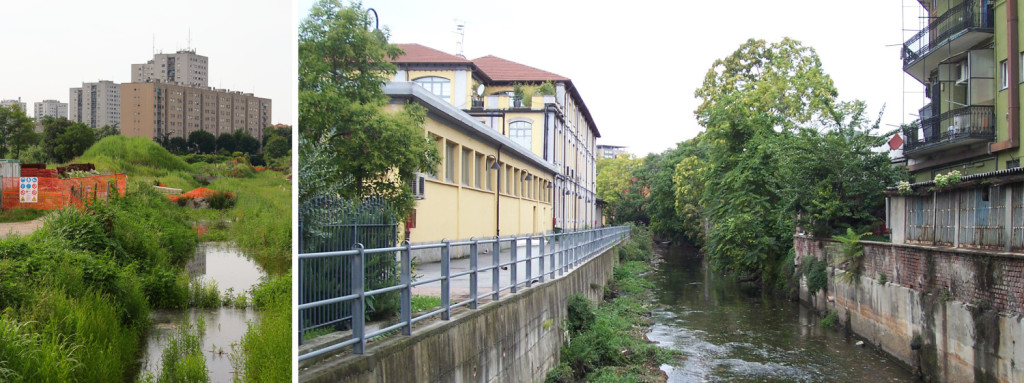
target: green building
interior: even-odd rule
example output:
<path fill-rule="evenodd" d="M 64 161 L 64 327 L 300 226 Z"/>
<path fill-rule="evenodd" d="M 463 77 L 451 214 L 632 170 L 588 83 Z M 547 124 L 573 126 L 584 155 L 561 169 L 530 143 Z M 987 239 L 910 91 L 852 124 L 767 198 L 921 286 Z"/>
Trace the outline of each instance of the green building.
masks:
<path fill-rule="evenodd" d="M 1021 32 L 1019 28 L 1020 11 L 1015 0 L 918 0 L 927 14 L 927 25 L 903 44 L 902 52 L 904 71 L 923 85 L 927 103 L 919 112 L 920 119 L 904 130 L 904 155 L 915 182 L 924 182 L 934 179 L 935 175 L 958 169 L 964 176 L 1019 167 L 1022 153 L 1020 116 L 1022 71 Z"/>

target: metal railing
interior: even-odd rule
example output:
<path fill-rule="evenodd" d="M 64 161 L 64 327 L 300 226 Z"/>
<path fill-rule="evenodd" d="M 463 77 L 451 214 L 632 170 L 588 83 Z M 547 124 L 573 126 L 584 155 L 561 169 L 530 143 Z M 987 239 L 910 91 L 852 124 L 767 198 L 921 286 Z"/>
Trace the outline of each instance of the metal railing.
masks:
<path fill-rule="evenodd" d="M 905 42 L 903 46 L 903 54 L 904 68 L 908 67 L 927 55 L 934 49 L 945 44 L 949 38 L 954 37 L 965 30 L 978 29 L 991 31 L 993 27 L 993 13 L 992 8 L 982 9 L 980 0 L 967 0 L 951 8 L 933 21 L 926 27 Z"/>
<path fill-rule="evenodd" d="M 995 121 L 994 106 L 969 106 L 948 111 L 936 116 L 929 117 L 921 120 L 921 132 L 924 137 L 919 137 L 919 132 L 917 128 L 903 129 L 906 139 L 904 151 L 908 153 L 927 148 L 970 138 L 989 139 L 995 138 Z"/>
<path fill-rule="evenodd" d="M 303 263 L 327 259 L 348 259 L 352 266 L 347 280 L 351 285 L 349 294 L 298 304 L 300 319 L 305 311 L 349 301 L 352 308 L 352 332 L 348 340 L 298 356 L 300 361 L 351 347 L 355 354 L 362 354 L 369 339 L 397 330 L 404 335 L 412 335 L 414 323 L 436 316 L 449 321 L 452 309 L 464 306 L 477 310 L 481 299 L 500 300 L 502 292 L 515 293 L 521 288 L 528 288 L 569 272 L 591 258 L 611 248 L 629 236 L 630 227 L 619 226 L 566 233 L 459 241 L 412 245 L 407 242 L 400 246 L 367 250 L 358 244 L 354 250 L 299 254 L 299 280 L 303 279 Z M 367 298 L 395 291 L 400 292 L 400 319 L 398 323 L 369 332 L 366 331 L 365 315 Z M 400 257 L 400 282 L 391 286 L 367 290 L 365 284 L 365 261 L 368 256 L 398 253 Z M 440 282 L 440 308 L 413 317 L 411 311 L 412 289 L 416 287 Z M 412 255 L 415 250 L 441 250 L 440 275 L 431 275 L 424 279 L 414 281 L 412 270 Z M 452 304 L 450 284 L 454 278 L 468 277 L 468 299 Z M 455 272 L 450 265 L 453 248 L 468 248 L 469 270 Z M 490 273 L 491 285 L 489 289 L 479 284 L 480 275 Z M 479 263 L 481 252 L 492 261 L 490 265 L 481 267 Z M 508 261 L 501 260 L 502 246 L 506 247 Z M 299 337 L 307 329 L 300 320 Z M 520 279 L 519 267 L 525 267 L 525 278 Z M 503 272 L 507 274 L 506 283 L 501 284 Z M 300 296 L 304 285 L 300 282 Z"/>

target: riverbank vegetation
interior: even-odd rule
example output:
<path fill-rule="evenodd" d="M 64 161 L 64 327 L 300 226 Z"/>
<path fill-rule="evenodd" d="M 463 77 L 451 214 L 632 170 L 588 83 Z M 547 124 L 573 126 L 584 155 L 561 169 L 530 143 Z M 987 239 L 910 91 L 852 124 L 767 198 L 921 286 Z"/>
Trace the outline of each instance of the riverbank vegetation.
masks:
<path fill-rule="evenodd" d="M 825 73 L 815 50 L 789 38 L 773 43 L 750 39 L 731 55 L 716 61 L 707 73 L 703 85 L 694 93 L 701 102 L 695 114 L 705 131 L 663 153 L 648 156 L 639 161 L 628 158 L 600 160 L 602 169 L 627 169 L 631 182 L 624 185 L 603 184 L 598 180 L 599 198 L 618 202 L 607 210 L 615 222 L 647 222 L 658 238 L 690 241 L 700 245 L 714 268 L 770 290 L 785 291 L 795 268 L 791 255 L 793 228 L 826 238 L 850 228 L 861 234 L 878 226 L 884 214 L 883 189 L 906 177 L 890 164 L 887 152 L 878 150 L 892 133 L 881 131 L 879 119 L 870 119 L 863 101 L 841 101 L 830 77 Z"/>
<path fill-rule="evenodd" d="M 97 202 L 83 209 L 72 207 L 47 213 L 42 227 L 29 236 L 0 238 L 0 382 L 88 382 L 132 380 L 136 376 L 141 342 L 150 325 L 149 309 L 254 305 L 262 318 L 252 324 L 234 359 L 239 361 L 241 381 L 290 381 L 290 185 L 287 166 L 276 171 L 250 166 L 247 155 L 222 157 L 218 163 L 187 162 L 148 139 L 124 137 L 114 134 L 89 147 L 75 162 L 93 162 L 99 171 L 124 173 L 130 178 L 126 196 Z M 214 285 L 193 283 L 184 269 L 200 240 L 234 239 L 271 276 L 249 295 L 222 294 Z M 188 190 L 204 185 L 237 194 L 234 205 L 219 209 L 191 209 L 179 206 L 154 188 L 155 183 Z M 182 347 L 170 349 L 164 355 L 176 354 L 184 360 L 196 359 Z M 215 236 L 199 238 L 200 226 L 213 226 Z M 205 367 L 191 370 L 205 372 Z"/>
<path fill-rule="evenodd" d="M 646 341 L 644 334 L 653 323 L 649 318 L 651 312 L 647 305 L 649 291 L 654 285 L 641 276 L 649 270 L 653 244 L 649 235 L 643 235 L 647 228 L 637 227 L 633 229 L 634 236 L 620 247 L 619 254 L 621 263 L 614 268 L 613 278 L 606 287 L 604 300 L 597 306 L 583 295 L 577 294 L 570 297 L 568 303 L 568 313 L 565 324 L 568 334 L 567 343 L 562 347 L 559 366 L 548 372 L 545 381 L 549 383 L 586 381 L 591 382 L 637 382 L 664 381 L 660 365 L 671 362 L 680 352 L 661 348 Z M 645 259 L 641 260 L 626 260 L 625 257 Z"/>

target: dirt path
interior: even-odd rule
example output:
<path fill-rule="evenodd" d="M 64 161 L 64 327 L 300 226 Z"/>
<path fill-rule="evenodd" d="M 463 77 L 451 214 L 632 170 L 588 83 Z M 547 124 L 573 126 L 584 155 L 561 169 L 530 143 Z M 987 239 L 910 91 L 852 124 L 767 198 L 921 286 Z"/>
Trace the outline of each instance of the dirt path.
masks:
<path fill-rule="evenodd" d="M 31 221 L 22 222 L 0 223 L 0 237 L 7 237 L 13 234 L 26 235 L 30 234 L 43 225 L 43 217 L 41 217 Z"/>

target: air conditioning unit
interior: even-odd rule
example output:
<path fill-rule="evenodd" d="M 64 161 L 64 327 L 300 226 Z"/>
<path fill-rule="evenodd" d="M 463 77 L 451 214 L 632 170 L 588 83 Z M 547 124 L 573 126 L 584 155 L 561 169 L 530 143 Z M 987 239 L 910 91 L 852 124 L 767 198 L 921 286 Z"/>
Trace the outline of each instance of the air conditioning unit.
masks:
<path fill-rule="evenodd" d="M 411 181 L 411 187 L 412 193 L 415 199 L 420 200 L 425 199 L 425 175 L 422 173 L 416 173 Z"/>
<path fill-rule="evenodd" d="M 959 75 L 956 81 L 956 85 L 962 85 L 967 83 L 969 79 L 970 74 L 968 62 L 966 60 L 956 65 L 959 70 Z"/>

